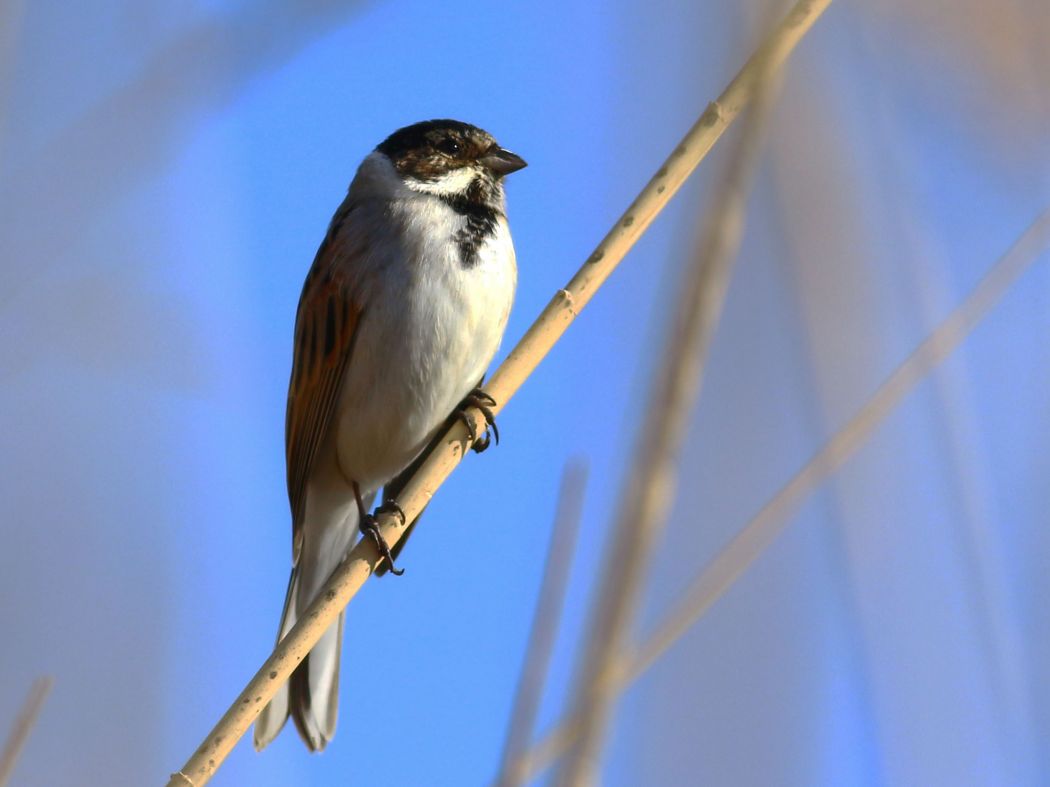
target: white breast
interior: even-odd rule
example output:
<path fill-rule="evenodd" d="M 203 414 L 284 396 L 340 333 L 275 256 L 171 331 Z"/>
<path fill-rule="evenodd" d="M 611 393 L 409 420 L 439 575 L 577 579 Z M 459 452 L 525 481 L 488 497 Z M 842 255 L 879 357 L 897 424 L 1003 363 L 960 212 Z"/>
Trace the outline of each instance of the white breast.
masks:
<path fill-rule="evenodd" d="M 382 218 L 398 229 L 387 242 L 378 244 L 367 263 L 373 274 L 345 380 L 338 413 L 337 450 L 342 472 L 366 489 L 376 489 L 407 466 L 462 399 L 480 381 L 497 350 L 507 322 L 516 283 L 515 255 L 506 221 L 501 218 L 494 234 L 479 247 L 477 263 L 464 268 L 454 234 L 463 226 L 464 218 L 433 196 L 401 193 L 402 197 L 388 202 Z"/>

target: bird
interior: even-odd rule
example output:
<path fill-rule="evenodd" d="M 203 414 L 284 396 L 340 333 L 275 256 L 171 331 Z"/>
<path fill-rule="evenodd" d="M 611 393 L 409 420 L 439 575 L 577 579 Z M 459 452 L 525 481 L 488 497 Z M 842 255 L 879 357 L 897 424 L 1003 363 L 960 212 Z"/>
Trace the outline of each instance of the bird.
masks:
<path fill-rule="evenodd" d="M 398 552 L 385 544 L 370 509 L 379 491 L 385 487 L 382 509 L 404 517 L 395 494 L 452 418 L 467 422 L 472 447 L 479 452 L 489 445 L 489 428 L 499 441 L 491 408 L 496 402 L 479 387 L 506 329 L 517 282 L 516 257 L 506 217 L 504 177 L 527 166 L 522 158 L 499 145 L 490 133 L 462 121 L 440 119 L 418 122 L 395 131 L 364 158 L 331 221 L 304 282 L 295 320 L 293 360 L 288 392 L 285 436 L 288 491 L 292 522 L 292 567 L 277 640 L 285 636 L 359 538 L 372 537 L 382 557 L 376 574 L 393 571 Z M 345 609 L 256 719 L 253 740 L 259 752 L 279 734 L 289 715 L 310 752 L 321 752 L 332 739 L 336 727 Z M 477 435 L 465 411 L 476 406 L 486 417 L 486 433 Z"/>

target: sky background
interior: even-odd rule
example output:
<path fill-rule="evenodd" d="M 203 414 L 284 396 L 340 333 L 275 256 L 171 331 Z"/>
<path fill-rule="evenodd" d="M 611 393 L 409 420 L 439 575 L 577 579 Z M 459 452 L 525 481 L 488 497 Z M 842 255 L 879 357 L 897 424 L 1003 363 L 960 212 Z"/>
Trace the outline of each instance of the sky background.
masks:
<path fill-rule="evenodd" d="M 37 675 L 53 674 L 56 684 L 14 776 L 14 785 L 159 784 L 184 762 L 271 650 L 291 561 L 282 439 L 293 322 L 303 276 L 360 159 L 394 129 L 421 119 L 452 116 L 484 127 L 531 164 L 508 180 L 509 217 L 518 252 L 519 289 L 500 359 L 581 263 L 702 110 L 746 60 L 768 2 L 438 4 L 419 2 L 251 2 L 34 4 L 13 0 L 0 4 L 0 536 L 0 736 Z M 1045 253 L 962 347 L 899 407 L 856 456 L 802 505 L 783 535 L 677 645 L 621 699 L 604 755 L 603 783 L 778 785 L 1034 785 L 1050 783 L 1050 484 L 1050 270 Z M 837 0 L 792 57 L 750 203 L 746 232 L 681 460 L 681 484 L 648 583 L 637 630 L 648 631 L 713 555 L 864 401 L 1050 202 L 1050 12 L 1040 0 Z M 436 497 L 401 560 L 406 576 L 369 581 L 348 610 L 338 735 L 323 756 L 309 756 L 290 728 L 261 756 L 242 740 L 213 781 L 214 785 L 485 785 L 496 772 L 565 462 L 582 456 L 590 467 L 580 538 L 538 727 L 545 730 L 561 716 L 576 673 L 576 650 L 680 276 L 731 145 L 719 145 L 500 417 L 501 446 L 465 462 Z"/>

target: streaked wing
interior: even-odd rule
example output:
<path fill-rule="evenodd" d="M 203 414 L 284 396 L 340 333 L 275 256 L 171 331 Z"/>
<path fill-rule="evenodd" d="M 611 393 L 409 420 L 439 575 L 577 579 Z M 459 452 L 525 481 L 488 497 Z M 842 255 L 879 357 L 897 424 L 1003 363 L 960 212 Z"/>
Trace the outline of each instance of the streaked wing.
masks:
<path fill-rule="evenodd" d="M 339 266 L 339 256 L 354 252 L 338 243 L 338 222 L 334 224 L 320 248 L 304 285 L 296 320 L 293 363 L 287 403 L 286 434 L 287 484 L 293 519 L 293 562 L 297 564 L 302 542 L 302 520 L 305 513 L 306 487 L 314 460 L 330 424 L 337 403 L 342 380 L 351 357 L 354 341 L 362 310 L 349 285 L 345 264 Z"/>

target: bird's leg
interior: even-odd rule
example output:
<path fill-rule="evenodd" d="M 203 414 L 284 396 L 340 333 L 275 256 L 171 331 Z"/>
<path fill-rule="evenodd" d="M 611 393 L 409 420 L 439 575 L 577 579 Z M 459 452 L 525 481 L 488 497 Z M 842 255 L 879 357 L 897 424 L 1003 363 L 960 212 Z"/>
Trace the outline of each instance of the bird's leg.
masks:
<path fill-rule="evenodd" d="M 359 513 L 359 529 L 361 533 L 372 538 L 381 556 L 388 561 L 390 572 L 398 576 L 403 574 L 405 570 L 396 568 L 390 547 L 380 532 L 376 517 L 366 511 L 359 486 L 355 480 L 352 486 Z M 398 514 L 404 524 L 405 518 L 404 513 L 396 503 L 385 503 L 379 510 L 384 510 Z"/>
<path fill-rule="evenodd" d="M 471 445 L 475 453 L 481 453 L 490 446 L 490 431 L 495 440 L 495 445 L 499 444 L 499 431 L 495 421 L 495 416 L 491 408 L 496 405 L 495 399 L 479 387 L 475 387 L 461 402 L 456 409 L 456 415 L 467 427 Z M 477 408 L 485 418 L 486 424 L 485 433 L 479 437 L 474 427 L 473 421 L 466 412 L 471 408 Z"/>

